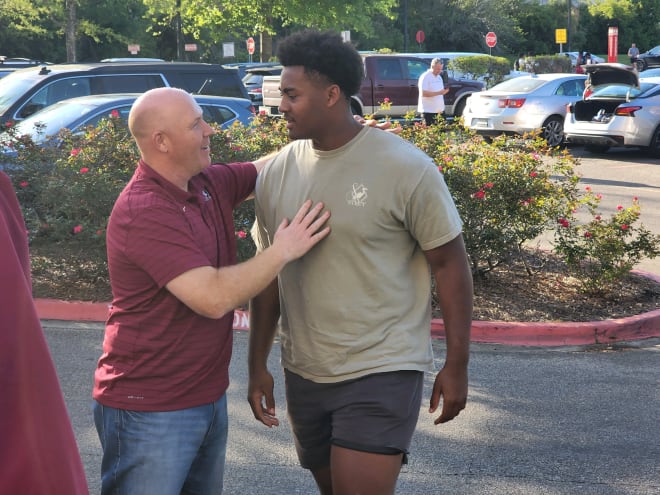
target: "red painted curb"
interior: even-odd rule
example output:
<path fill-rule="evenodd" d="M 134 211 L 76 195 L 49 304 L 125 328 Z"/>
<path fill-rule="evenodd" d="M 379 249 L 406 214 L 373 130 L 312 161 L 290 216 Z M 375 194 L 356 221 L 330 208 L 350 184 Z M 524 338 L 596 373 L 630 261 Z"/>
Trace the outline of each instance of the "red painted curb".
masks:
<path fill-rule="evenodd" d="M 630 317 L 610 320 L 583 322 L 518 322 L 474 321 L 471 328 L 471 341 L 477 343 L 492 343 L 522 346 L 554 346 L 604 344 L 630 340 L 639 340 L 660 336 L 660 309 Z M 73 301 L 62 301 L 51 299 L 35 299 L 35 303 L 40 319 L 47 320 L 91 321 L 102 322 L 106 320 L 110 304 Z M 247 330 L 249 317 L 247 311 L 235 310 L 234 330 Z M 435 319 L 431 323 L 431 334 L 433 338 L 444 339 L 445 335 L 443 320 Z M 660 282 L 660 275 L 639 271 L 634 272 Z"/>
<path fill-rule="evenodd" d="M 40 319 L 62 320 L 75 321 L 92 321 L 103 322 L 106 320 L 110 306 L 110 303 L 74 301 L 63 301 L 52 299 L 35 299 L 34 302 Z"/>

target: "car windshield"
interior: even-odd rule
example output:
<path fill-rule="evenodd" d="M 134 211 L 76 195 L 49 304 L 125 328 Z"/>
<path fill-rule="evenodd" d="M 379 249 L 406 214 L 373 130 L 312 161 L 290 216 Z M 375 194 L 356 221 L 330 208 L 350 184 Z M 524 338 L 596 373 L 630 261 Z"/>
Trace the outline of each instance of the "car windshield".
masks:
<path fill-rule="evenodd" d="M 590 97 L 590 99 L 608 98 L 622 98 L 629 99 L 634 98 L 654 87 L 657 84 L 648 82 L 642 82 L 639 89 L 625 84 L 613 84 L 605 85 L 595 88 L 594 91 Z"/>
<path fill-rule="evenodd" d="M 46 141 L 48 137 L 55 135 L 63 128 L 69 125 L 80 117 L 94 111 L 96 107 L 88 104 L 78 103 L 68 101 L 64 101 L 52 105 L 16 124 L 15 131 L 17 135 L 31 135 L 34 143 L 42 143 Z"/>
<path fill-rule="evenodd" d="M 5 114 L 9 107 L 33 86 L 39 81 L 40 77 L 37 71 L 29 71 L 25 73 L 20 70 L 12 73 L 7 76 L 0 79 L 0 116 Z"/>
<path fill-rule="evenodd" d="M 536 78 L 522 77 L 519 77 L 507 80 L 492 87 L 490 91 L 502 91 L 514 93 L 528 93 L 540 87 L 545 84 L 548 80 Z"/>
<path fill-rule="evenodd" d="M 649 50 L 648 53 L 652 55 L 660 55 L 660 45 L 657 46 Z"/>

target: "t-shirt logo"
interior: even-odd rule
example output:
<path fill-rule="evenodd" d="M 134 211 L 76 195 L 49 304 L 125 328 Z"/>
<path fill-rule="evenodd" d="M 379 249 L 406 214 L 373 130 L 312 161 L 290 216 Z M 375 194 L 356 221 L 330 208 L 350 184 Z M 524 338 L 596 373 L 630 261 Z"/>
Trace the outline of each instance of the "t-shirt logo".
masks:
<path fill-rule="evenodd" d="M 351 191 L 347 193 L 346 198 L 349 205 L 354 206 L 361 207 L 366 206 L 367 194 L 368 188 L 362 184 L 353 183 Z"/>

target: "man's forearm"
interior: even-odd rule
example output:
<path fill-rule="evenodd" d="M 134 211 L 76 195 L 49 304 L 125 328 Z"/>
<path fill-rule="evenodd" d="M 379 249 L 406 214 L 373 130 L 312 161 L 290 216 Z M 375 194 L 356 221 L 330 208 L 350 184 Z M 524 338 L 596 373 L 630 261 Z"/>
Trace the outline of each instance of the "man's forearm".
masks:
<path fill-rule="evenodd" d="M 251 373 L 267 367 L 266 366 L 268 357 L 276 334 L 278 321 L 280 316 L 279 295 L 278 282 L 276 278 L 266 289 L 256 296 L 250 302 L 250 328 L 248 352 L 248 368 Z"/>

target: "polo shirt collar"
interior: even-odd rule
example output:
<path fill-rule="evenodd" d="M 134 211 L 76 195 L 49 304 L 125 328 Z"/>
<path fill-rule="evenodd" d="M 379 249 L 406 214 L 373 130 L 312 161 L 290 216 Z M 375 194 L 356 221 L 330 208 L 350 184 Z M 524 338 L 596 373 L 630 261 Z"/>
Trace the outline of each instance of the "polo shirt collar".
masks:
<path fill-rule="evenodd" d="M 196 188 L 191 179 L 189 182 L 189 190 L 185 191 L 175 185 L 169 181 L 147 164 L 144 160 L 140 159 L 138 165 L 138 173 L 140 177 L 146 180 L 155 182 L 163 188 L 169 194 L 179 201 L 184 202 L 194 201 L 197 197 L 197 186 Z"/>

